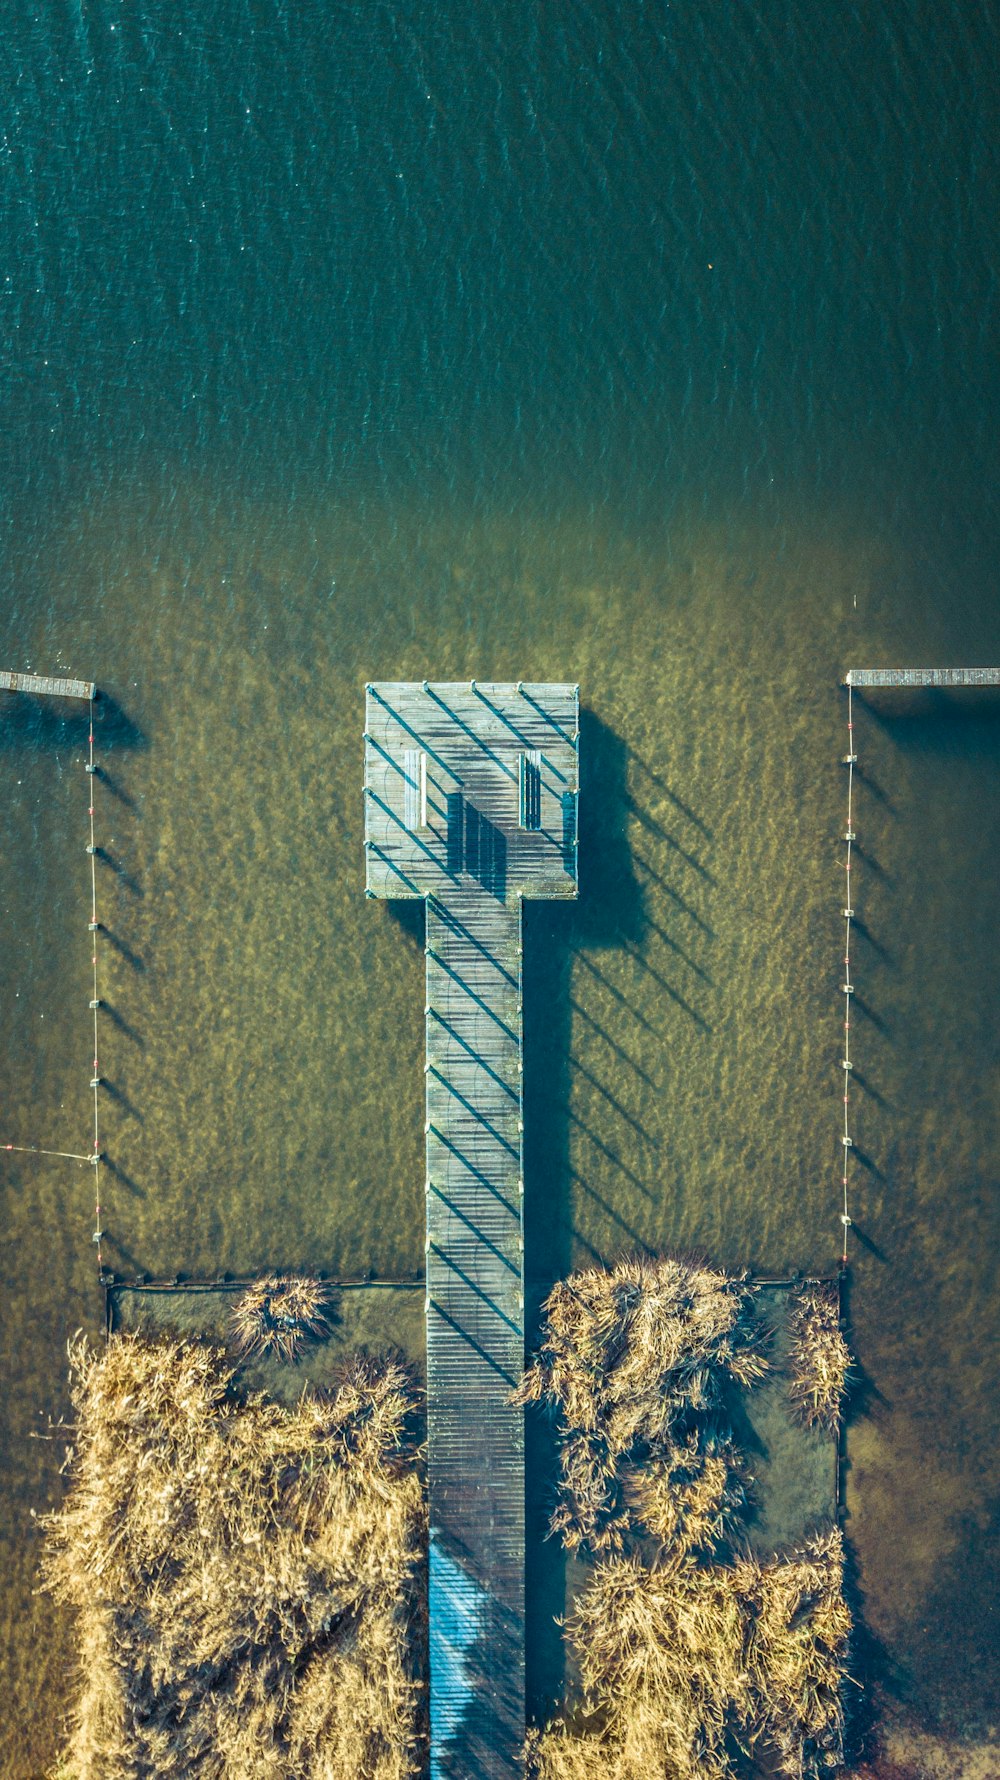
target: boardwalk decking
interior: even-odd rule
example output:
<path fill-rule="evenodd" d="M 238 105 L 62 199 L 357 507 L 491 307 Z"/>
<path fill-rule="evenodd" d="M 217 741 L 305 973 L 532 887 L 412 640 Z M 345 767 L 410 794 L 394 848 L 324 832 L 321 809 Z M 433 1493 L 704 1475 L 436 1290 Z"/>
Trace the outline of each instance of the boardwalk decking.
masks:
<path fill-rule="evenodd" d="M 578 696 L 575 686 L 415 684 L 369 686 L 366 717 L 366 852 L 369 895 L 426 897 L 426 1293 L 430 1527 L 431 1769 L 433 1780 L 514 1780 L 521 1774 L 524 1733 L 524 1417 L 508 1401 L 523 1368 L 523 1232 L 521 907 L 523 896 L 575 896 Z"/>
<path fill-rule="evenodd" d="M 96 695 L 95 683 L 66 678 L 44 676 L 0 670 L 0 691 L 19 692 L 91 701 Z"/>
<path fill-rule="evenodd" d="M 473 895 L 427 906 L 426 1118 L 428 1475 L 431 1511 L 431 1671 L 432 1773 L 441 1776 L 517 1775 L 524 1732 L 524 1475 L 523 1418 L 508 1401 L 524 1367 L 519 913 Z"/>
<path fill-rule="evenodd" d="M 1000 685 L 1000 667 L 981 667 L 977 668 L 902 668 L 852 669 L 846 673 L 844 684 L 854 688 L 871 687 L 971 687 Z"/>

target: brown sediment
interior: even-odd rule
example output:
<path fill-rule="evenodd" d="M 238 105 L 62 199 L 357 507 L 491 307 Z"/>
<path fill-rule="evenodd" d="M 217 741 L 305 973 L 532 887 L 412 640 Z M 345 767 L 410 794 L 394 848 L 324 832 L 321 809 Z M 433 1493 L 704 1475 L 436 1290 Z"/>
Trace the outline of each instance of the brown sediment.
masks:
<path fill-rule="evenodd" d="M 851 1619 L 842 1594 L 843 1551 L 840 1531 L 832 1530 L 792 1553 L 764 1563 L 745 1556 L 730 1566 L 700 1563 L 690 1556 L 649 1569 L 634 1555 L 599 1564 L 566 1627 L 579 1663 L 588 1701 L 581 1726 L 558 1725 L 532 1738 L 528 1748 L 535 1780 L 637 1780 L 660 1774 L 675 1780 L 721 1780 L 746 1771 L 746 1762 L 760 1758 L 770 1773 L 794 1780 L 817 1780 L 842 1768 L 844 1717 L 841 1693 Z"/>
<path fill-rule="evenodd" d="M 839 1299 L 836 1285 L 825 1281 L 810 1281 L 799 1288 L 789 1317 L 790 1343 L 788 1362 L 790 1400 L 797 1418 L 807 1426 L 820 1426 L 834 1433 L 839 1429 L 851 1363 L 851 1355 L 841 1329 Z"/>
<path fill-rule="evenodd" d="M 670 1258 L 625 1260 L 612 1269 L 589 1268 L 556 1285 L 545 1302 L 541 1348 L 513 1399 L 519 1404 L 544 1403 L 556 1413 L 560 1434 L 560 1495 L 551 1523 L 570 1550 L 585 1544 L 596 1553 L 620 1551 L 639 1521 L 658 1537 L 688 1548 L 719 1536 L 744 1499 L 737 1456 L 723 1429 L 711 1425 L 724 1378 L 749 1386 L 764 1376 L 763 1332 L 751 1313 L 753 1290 L 745 1277 Z"/>
<path fill-rule="evenodd" d="M 235 1346 L 243 1357 L 270 1356 L 292 1361 L 312 1342 L 324 1339 L 331 1326 L 332 1290 L 326 1283 L 310 1276 L 288 1276 L 270 1275 L 252 1284 L 238 1301 L 231 1314 L 230 1325 Z"/>
<path fill-rule="evenodd" d="M 422 1676 L 426 1636 L 423 1563 L 426 1535 L 422 1486 L 410 1431 L 412 1397 L 401 1366 L 367 1360 L 348 1367 L 335 1393 L 305 1396 L 289 1411 L 256 1395 L 238 1402 L 222 1355 L 198 1343 L 114 1335 L 100 1353 L 78 1340 L 71 1348 L 76 1432 L 68 1500 L 46 1523 L 46 1586 L 75 1616 L 79 1664 L 74 1707 L 64 1761 L 74 1780 L 176 1780 L 236 1773 L 251 1780 L 398 1780 L 420 1770 L 424 1740 Z"/>

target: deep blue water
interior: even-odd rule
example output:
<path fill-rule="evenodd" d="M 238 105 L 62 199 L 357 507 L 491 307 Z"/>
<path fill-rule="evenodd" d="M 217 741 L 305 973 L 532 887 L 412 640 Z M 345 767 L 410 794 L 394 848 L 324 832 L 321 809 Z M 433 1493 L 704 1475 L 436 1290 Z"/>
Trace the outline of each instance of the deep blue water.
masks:
<path fill-rule="evenodd" d="M 535 965 L 556 1010 L 547 1035 L 568 1127 L 537 1126 L 539 1177 L 564 1182 L 563 1224 L 546 1263 L 635 1241 L 693 1246 L 765 1268 L 828 1265 L 835 1237 L 839 758 L 844 743 L 837 679 L 850 658 L 997 661 L 998 7 L 969 0 L 507 4 L 115 4 L 14 0 L 0 36 L 0 665 L 93 674 L 127 715 L 103 821 L 125 867 L 105 893 L 123 944 L 107 967 L 123 1013 L 108 1141 L 121 1170 L 107 1217 L 120 1266 L 168 1272 L 305 1261 L 389 1270 L 419 1265 L 419 959 L 406 937 L 358 904 L 360 687 L 369 676 L 579 677 L 608 808 L 591 834 L 591 913 Z M 1000 1711 L 994 1588 L 997 1181 L 996 713 L 989 704 L 968 715 L 877 710 L 865 718 L 869 774 L 869 1122 L 853 1306 L 868 1391 L 856 1433 L 855 1549 L 891 1700 L 942 1736 L 980 1738 Z M 25 1780 L 51 1759 L 66 1632 L 36 1598 L 30 1512 L 59 1490 L 49 1449 L 25 1437 L 62 1404 L 64 1335 L 95 1315 L 88 1219 L 78 1180 L 24 1170 L 7 1177 L 2 1638 L 10 1686 L 1 1771 Z M 65 985 L 78 965 L 76 730 L 5 719 L 1 996 L 11 1129 L 72 1138 L 88 1109 Z M 941 1206 L 952 1209 L 945 1260 L 937 1247 Z"/>
<path fill-rule="evenodd" d="M 996 398 L 995 9 L 982 5 L 650 5 L 531 7 L 245 5 L 214 2 L 185 19 L 160 5 L 18 7 L 2 44 L 6 362 L 5 498 L 41 500 L 80 479 L 159 478 L 169 462 L 220 472 L 253 490 L 327 487 L 482 504 L 524 497 L 611 503 L 631 521 L 668 514 L 682 492 L 709 507 L 721 489 L 789 489 L 908 505 L 948 491 L 979 516 L 994 463 L 990 416 Z"/>

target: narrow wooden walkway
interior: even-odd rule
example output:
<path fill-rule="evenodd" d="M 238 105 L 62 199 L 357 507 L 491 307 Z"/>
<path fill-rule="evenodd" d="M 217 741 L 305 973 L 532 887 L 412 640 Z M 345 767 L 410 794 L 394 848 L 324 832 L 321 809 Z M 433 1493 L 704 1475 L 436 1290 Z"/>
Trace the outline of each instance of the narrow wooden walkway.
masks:
<path fill-rule="evenodd" d="M 474 892 L 428 903 L 426 977 L 426 1153 L 428 1458 L 431 1520 L 432 1773 L 452 1777 L 518 1775 L 524 1730 L 524 1481 L 523 1418 L 508 1402 L 523 1369 L 520 914 Z"/>
<path fill-rule="evenodd" d="M 431 1780 L 520 1780 L 525 1732 L 523 1415 L 509 1401 L 523 1370 L 523 1232 L 521 912 L 524 898 L 576 896 L 579 708 L 577 688 L 570 685 L 423 682 L 374 684 L 367 688 L 365 774 L 366 889 L 369 896 L 426 898 L 426 1212 Z"/>
<path fill-rule="evenodd" d="M 92 682 L 86 682 L 68 678 L 52 677 L 0 670 L 0 691 L 19 692 L 92 701 L 96 695 L 96 685 Z"/>
<path fill-rule="evenodd" d="M 1000 667 L 982 667 L 978 668 L 950 668 L 854 669 L 847 672 L 843 683 L 854 688 L 867 687 L 968 687 L 1000 685 Z"/>

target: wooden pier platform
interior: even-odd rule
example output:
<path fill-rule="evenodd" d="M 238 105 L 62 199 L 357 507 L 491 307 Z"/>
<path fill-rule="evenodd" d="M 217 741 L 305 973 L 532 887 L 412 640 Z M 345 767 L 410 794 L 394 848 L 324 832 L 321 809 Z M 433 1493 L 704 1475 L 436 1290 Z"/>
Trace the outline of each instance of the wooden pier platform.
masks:
<path fill-rule="evenodd" d="M 1000 667 L 979 667 L 975 668 L 902 668 L 852 669 L 846 673 L 844 684 L 853 688 L 876 687 L 912 688 L 927 687 L 946 688 L 996 686 L 1000 685 Z"/>
<path fill-rule="evenodd" d="M 96 683 L 67 678 L 43 676 L 0 670 L 0 691 L 16 692 L 92 701 L 96 695 Z"/>
<path fill-rule="evenodd" d="M 521 912 L 524 896 L 575 897 L 579 710 L 576 686 L 394 682 L 367 688 L 365 771 L 367 894 L 426 898 L 426 1302 L 428 1442 L 431 1780 L 518 1780 L 524 1769 L 524 1417 L 508 1400 L 524 1369 Z"/>

